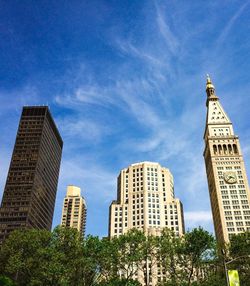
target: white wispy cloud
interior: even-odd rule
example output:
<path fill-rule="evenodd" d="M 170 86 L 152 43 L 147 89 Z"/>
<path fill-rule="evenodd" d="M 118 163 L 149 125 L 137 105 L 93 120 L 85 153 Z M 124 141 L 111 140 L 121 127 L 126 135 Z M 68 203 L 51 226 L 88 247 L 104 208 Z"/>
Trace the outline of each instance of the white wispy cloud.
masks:
<path fill-rule="evenodd" d="M 119 50 L 128 55 L 136 58 L 141 60 L 145 63 L 152 66 L 152 67 L 163 68 L 168 68 L 169 70 L 169 64 L 156 56 L 151 54 L 150 52 L 145 50 L 146 49 L 142 47 L 142 48 L 137 47 L 127 40 L 121 39 L 116 38 L 115 40 L 116 46 Z"/>
<path fill-rule="evenodd" d="M 89 140 L 93 143 L 95 143 L 99 142 L 102 138 L 104 136 L 111 133 L 111 132 L 110 128 L 106 126 L 104 122 L 100 122 L 82 117 L 77 117 L 75 118 L 71 116 L 62 119 L 58 119 L 57 122 L 58 126 L 59 126 L 61 131 L 64 136 L 64 138 L 70 139 L 71 138 L 77 138 L 77 140 L 85 140 L 83 141 Z"/>
<path fill-rule="evenodd" d="M 185 212 L 184 215 L 186 229 L 188 230 L 191 228 L 198 227 L 200 226 L 210 231 L 211 232 L 213 232 L 212 221 L 213 223 L 212 214 L 210 211 L 192 211 L 190 212 Z"/>
<path fill-rule="evenodd" d="M 243 12 L 244 12 L 248 5 L 249 5 L 250 1 L 245 1 L 234 14 L 229 20 L 226 25 L 223 29 L 216 42 L 217 47 L 220 47 L 225 40 L 228 36 L 230 32 L 230 31 L 235 23 L 239 18 Z"/>
<path fill-rule="evenodd" d="M 204 222 L 211 221 L 212 219 L 212 213 L 209 211 L 193 211 L 191 212 L 185 212 L 185 219 L 189 222 L 195 223 L 200 222 Z"/>
<path fill-rule="evenodd" d="M 115 103 L 115 99 L 112 99 L 112 94 L 109 93 L 109 88 L 102 88 L 98 86 L 94 81 L 90 86 L 90 84 L 86 85 L 81 85 L 77 87 L 73 90 L 71 94 L 61 95 L 57 95 L 55 98 L 55 102 L 63 106 L 67 106 L 75 108 L 75 109 L 80 108 L 78 104 L 92 104 L 104 106 L 108 106 Z"/>
<path fill-rule="evenodd" d="M 78 182 L 84 190 L 86 185 L 88 185 L 88 189 L 86 188 L 85 192 L 90 200 L 96 200 L 106 200 L 111 201 L 113 193 L 116 188 L 116 181 L 117 173 L 113 173 L 103 166 L 98 162 L 94 162 L 90 160 L 87 160 L 86 156 L 79 156 L 83 159 L 77 158 L 69 158 L 63 161 L 61 172 L 61 176 L 63 179 L 62 184 L 73 184 Z"/>
<path fill-rule="evenodd" d="M 103 41 L 112 48 L 110 63 L 106 57 L 102 63 L 100 54 L 96 63 L 83 57 L 76 65 L 71 65 L 61 78 L 64 87 L 56 90 L 57 96 L 52 99 L 52 107 L 57 110 L 56 121 L 65 141 L 56 210 L 57 216 L 54 220 L 58 223 L 63 199 L 67 184 L 76 184 L 83 188 L 88 203 L 94 208 L 88 220 L 95 223 L 107 221 L 108 205 L 111 200 L 116 198 L 116 178 L 120 168 L 135 161 L 147 159 L 160 162 L 164 166 L 169 167 L 175 178 L 176 194 L 184 203 L 185 217 L 188 228 L 200 225 L 212 228 L 212 224 L 205 169 L 202 154 L 204 146 L 202 140 L 205 121 L 205 73 L 211 73 L 215 83 L 219 82 L 226 92 L 226 80 L 231 81 L 236 71 L 226 70 L 233 59 L 229 56 L 235 51 L 229 47 L 221 54 L 216 47 L 224 42 L 245 11 L 250 1 L 243 3 L 229 20 L 217 39 L 207 39 L 206 35 L 213 32 L 220 22 L 220 17 L 214 11 L 218 10 L 219 3 L 194 4 L 191 9 L 189 4 L 170 6 L 156 1 L 148 5 L 144 21 L 138 29 L 131 27 L 129 34 L 114 33 L 106 39 L 103 32 Z M 4 117 L 9 110 L 16 109 L 16 118 L 19 119 L 20 105 L 42 103 L 43 99 L 35 86 L 31 84 L 20 91 L 0 93 L 1 100 L 6 108 L 1 107 L 0 112 Z M 242 123 L 247 115 L 247 96 L 234 103 L 233 113 L 240 116 Z M 211 12 L 208 16 L 204 15 L 204 21 L 194 22 L 190 16 L 194 12 L 201 11 L 203 5 Z M 1 153 L 0 163 L 6 171 L 9 160 Z M 227 100 L 234 98 L 234 91 L 231 86 Z M 246 146 L 243 151 L 248 155 L 249 151 Z M 245 84 L 245 94 L 249 93 Z M 219 95 L 225 96 L 218 91 Z M 15 135 L 13 130 L 13 141 Z"/>
<path fill-rule="evenodd" d="M 26 84 L 26 85 L 20 88 L 9 91 L 6 91 L 0 90 L 0 96 L 1 102 L 0 115 L 10 111 L 8 110 L 15 110 L 20 113 L 20 107 L 27 105 L 34 104 L 39 104 L 40 100 L 40 97 L 39 92 L 36 86 L 32 84 Z M 40 103 L 43 104 L 47 104 L 45 103 Z M 12 99 L 14 100 L 9 100 Z"/>
<path fill-rule="evenodd" d="M 160 32 L 163 37 L 168 48 L 171 53 L 176 55 L 178 51 L 177 50 L 179 46 L 179 42 L 173 31 L 171 31 L 170 27 L 167 23 L 166 14 L 164 15 L 163 11 L 157 4 L 155 5 L 156 9 L 156 19 L 158 26 Z"/>

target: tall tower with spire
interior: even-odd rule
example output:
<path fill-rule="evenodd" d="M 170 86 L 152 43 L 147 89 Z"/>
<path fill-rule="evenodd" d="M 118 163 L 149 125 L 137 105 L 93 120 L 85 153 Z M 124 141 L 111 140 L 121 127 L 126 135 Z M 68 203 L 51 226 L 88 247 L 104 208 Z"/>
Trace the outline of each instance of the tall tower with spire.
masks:
<path fill-rule="evenodd" d="M 206 90 L 207 96 L 206 107 L 207 105 L 207 114 L 205 131 L 204 135 L 205 147 L 204 154 L 209 191 L 216 237 L 219 242 L 229 242 L 231 235 L 250 230 L 250 196 L 248 183 L 243 156 L 241 150 L 238 136 L 234 134 L 233 125 L 223 108 L 216 93 L 213 85 L 209 76 L 207 76 Z"/>

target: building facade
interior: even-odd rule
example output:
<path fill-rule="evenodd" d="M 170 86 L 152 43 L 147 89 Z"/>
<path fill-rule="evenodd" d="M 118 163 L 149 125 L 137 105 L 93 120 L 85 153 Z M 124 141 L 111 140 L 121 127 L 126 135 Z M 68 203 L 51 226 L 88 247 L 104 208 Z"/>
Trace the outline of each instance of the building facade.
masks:
<path fill-rule="evenodd" d="M 63 143 L 55 123 L 47 106 L 32 106 L 30 107 L 23 107 L 22 113 L 18 129 L 14 148 L 4 191 L 0 211 L 0 242 L 4 240 L 9 233 L 13 230 L 27 227 L 51 230 L 59 173 Z"/>
<path fill-rule="evenodd" d="M 215 231 L 217 240 L 222 243 L 229 241 L 231 236 L 245 231 L 250 231 L 250 197 L 248 181 L 246 173 L 244 161 L 239 141 L 239 137 L 234 134 L 233 125 L 220 103 L 219 99 L 215 92 L 215 89 L 209 77 L 208 76 L 206 86 L 207 100 L 206 104 L 207 108 L 207 114 L 205 131 L 204 136 L 205 146 L 204 155 L 209 191 Z"/>
<path fill-rule="evenodd" d="M 161 235 L 161 231 L 166 227 L 174 231 L 176 235 L 182 235 L 184 232 L 184 224 L 182 203 L 179 199 L 175 198 L 173 177 L 169 169 L 160 166 L 160 164 L 151 162 L 140 162 L 129 166 L 121 171 L 117 180 L 117 200 L 112 202 L 110 206 L 109 217 L 109 238 L 118 237 L 133 228 L 143 231 L 147 235 Z M 163 273 L 156 265 L 151 267 L 148 262 L 146 272 L 139 271 L 134 278 L 144 285 L 155 285 L 165 277 Z"/>
<path fill-rule="evenodd" d="M 64 199 L 63 209 L 62 212 L 61 224 L 62 226 L 75 228 L 81 233 L 85 235 L 87 209 L 85 200 L 81 195 L 81 190 L 79 187 L 73 186 L 72 185 L 67 187 L 67 193 L 65 198 Z"/>

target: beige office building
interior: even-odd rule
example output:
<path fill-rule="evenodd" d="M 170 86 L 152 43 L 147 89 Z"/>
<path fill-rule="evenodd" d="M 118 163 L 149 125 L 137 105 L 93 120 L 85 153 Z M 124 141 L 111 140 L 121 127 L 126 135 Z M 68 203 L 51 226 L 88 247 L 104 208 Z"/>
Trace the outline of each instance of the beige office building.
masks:
<path fill-rule="evenodd" d="M 215 230 L 217 240 L 221 242 L 228 242 L 232 235 L 246 231 L 250 231 L 250 198 L 249 187 L 243 157 L 241 150 L 238 136 L 234 134 L 233 125 L 223 108 L 215 92 L 215 89 L 209 77 L 208 76 L 206 85 L 207 101 L 207 113 L 206 126 L 204 135 L 205 145 L 204 155 L 212 210 Z"/>
<path fill-rule="evenodd" d="M 182 235 L 184 232 L 183 210 L 181 201 L 174 196 L 174 184 L 173 177 L 169 169 L 160 166 L 160 164 L 151 162 L 140 162 L 129 166 L 121 171 L 118 177 L 117 186 L 117 200 L 112 202 L 110 206 L 109 221 L 109 237 L 115 237 L 124 234 L 129 230 L 133 228 L 139 229 L 147 235 L 160 235 L 163 228 L 167 227 L 174 231 L 178 235 Z M 156 266 L 145 272 L 152 274 L 145 279 L 143 272 L 139 270 L 135 278 L 144 285 L 155 285 L 164 279 L 163 274 Z M 147 278 L 147 284 L 144 283 Z"/>
<path fill-rule="evenodd" d="M 87 209 L 85 200 L 81 195 L 81 189 L 78 187 L 71 185 L 67 187 L 67 193 L 65 199 L 64 197 L 64 201 L 62 213 L 61 225 L 63 226 L 75 228 L 81 233 L 84 235 L 85 234 L 86 222 L 86 217 Z"/>

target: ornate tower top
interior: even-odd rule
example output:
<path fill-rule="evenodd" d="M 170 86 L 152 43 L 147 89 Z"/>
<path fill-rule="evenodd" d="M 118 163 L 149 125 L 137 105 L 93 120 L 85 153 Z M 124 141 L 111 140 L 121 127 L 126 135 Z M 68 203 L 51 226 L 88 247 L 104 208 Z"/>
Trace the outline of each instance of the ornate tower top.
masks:
<path fill-rule="evenodd" d="M 208 74 L 207 77 L 206 87 L 207 99 L 206 101 L 207 111 L 206 126 L 204 138 L 207 138 L 207 136 L 212 136 L 214 128 L 213 125 L 219 126 L 220 125 L 222 129 L 222 125 L 230 125 L 231 134 L 234 134 L 232 124 L 228 116 L 224 110 L 220 102 L 218 97 L 215 92 L 215 88 Z"/>
<path fill-rule="evenodd" d="M 207 75 L 207 79 L 206 88 L 208 89 L 209 88 L 213 88 L 214 90 L 214 85 L 213 85 L 210 77 L 208 73 Z"/>
<path fill-rule="evenodd" d="M 215 93 L 215 88 L 209 76 L 207 76 L 206 86 L 207 100 L 206 99 L 207 111 L 206 126 L 204 135 L 205 145 L 204 156 L 212 211 L 216 237 L 220 243 L 228 243 L 230 238 L 235 234 L 241 233 L 245 231 L 250 231 L 250 216 L 248 216 L 250 207 L 250 195 L 248 181 L 238 137 L 234 132 L 232 123 L 222 106 L 219 99 Z"/>
<path fill-rule="evenodd" d="M 207 74 L 206 90 L 207 96 L 207 104 L 208 106 L 208 101 L 211 100 L 217 100 L 219 99 L 215 93 L 215 89 L 214 85 L 213 85 L 209 75 Z"/>

